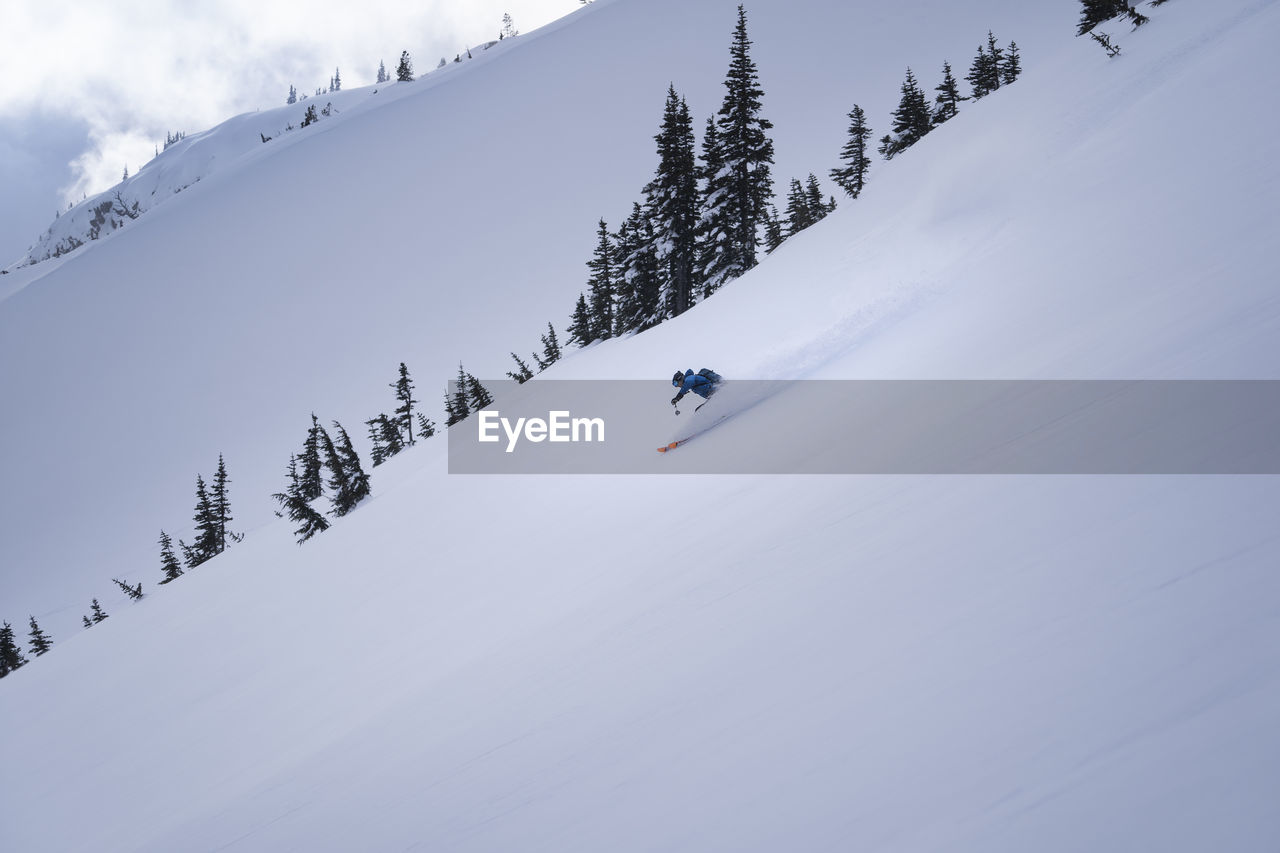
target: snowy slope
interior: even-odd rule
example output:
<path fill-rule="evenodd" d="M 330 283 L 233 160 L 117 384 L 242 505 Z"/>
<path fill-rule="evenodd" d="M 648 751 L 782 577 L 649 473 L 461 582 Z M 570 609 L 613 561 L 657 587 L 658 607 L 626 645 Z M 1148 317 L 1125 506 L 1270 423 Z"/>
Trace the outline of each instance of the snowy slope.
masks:
<path fill-rule="evenodd" d="M 1280 585 L 1279 484 L 1271 477 L 449 477 L 439 440 L 379 467 L 374 500 L 301 549 L 281 523 L 259 524 L 242 545 L 133 607 L 82 584 L 128 563 L 97 547 L 99 572 L 66 571 L 68 596 L 101 595 L 113 617 L 0 683 L 0 730 L 22 734 L 6 744 L 1 847 L 18 850 L 1082 850 L 1273 850 L 1277 842 Z M 1268 50 L 1280 34 L 1280 5 L 1256 0 L 1163 5 L 1114 62 L 1073 33 L 1074 4 L 900 4 L 861 28 L 832 26 L 842 6 L 759 2 L 750 12 L 766 91 L 776 102 L 781 175 L 819 169 L 780 115 L 832 126 L 815 159 L 838 148 L 845 94 L 776 95 L 768 55 L 792 82 L 895 53 L 864 106 L 883 123 L 904 63 L 960 62 L 988 25 L 1022 46 L 1028 72 L 877 172 L 866 195 L 792 241 L 716 298 L 644 335 L 591 348 L 557 367 L 555 377 L 654 377 L 659 408 L 672 365 L 708 363 L 732 377 L 1275 377 L 1280 303 L 1261 236 L 1277 231 L 1277 168 L 1267 148 L 1275 117 L 1239 106 L 1264 101 Z M 563 190 L 533 218 L 466 188 L 465 176 L 437 170 L 458 219 L 421 207 L 422 222 L 386 221 L 360 280 L 401 310 L 338 313 L 325 300 L 348 294 L 359 242 L 305 239 L 316 198 L 305 181 L 333 152 L 297 150 L 183 195 L 0 303 L 7 399 L 23 401 L 4 438 L 68 438 L 66 461 L 4 459 L 26 494 L 6 494 L 4 548 L 47 571 L 77 546 L 45 543 L 54 522 L 109 542 L 154 535 L 146 483 L 185 508 L 192 473 L 227 451 L 245 518 L 300 440 L 309 407 L 352 421 L 385 408 L 395 362 L 467 359 L 472 372 L 504 370 L 503 354 L 576 291 L 592 234 L 568 220 L 629 200 L 652 166 L 643 138 L 654 122 L 636 120 L 635 157 L 577 147 L 617 166 Z M 705 4 L 601 2 L 555 33 L 420 97 L 445 111 L 510 61 L 533 92 L 572 50 L 609 62 L 616 75 L 567 75 L 538 109 L 566 109 L 592 85 L 625 86 L 664 31 L 727 33 L 732 10 Z M 138 492 L 104 519 L 52 500 L 91 470 L 123 477 L 133 466 Z M 410 97 L 315 138 L 340 148 L 415 118 Z M 804 426 L 783 394 L 718 431 L 706 452 L 746 431 Z M 80 404 L 133 423 L 60 423 L 72 406 L 44 388 L 56 379 L 101 396 Z M 421 293 L 394 276 L 430 262 L 470 289 Z M 1174 131 L 1190 101 L 1204 126 L 1232 129 L 1205 162 L 1200 138 Z M 428 174 L 394 142 L 360 177 Z M 472 333 L 456 318 L 500 293 L 514 313 Z M 233 327 L 238 344 L 213 364 L 198 357 L 206 324 Z M 280 337 L 286 315 L 298 340 L 350 333 L 361 346 L 300 352 Z M 60 588 L 26 573 L 5 580 L 5 608 Z M 500 271 L 473 230 L 484 212 L 509 242 Z M 455 258 L 408 240 L 449 221 Z M 45 335 L 58 342 L 14 372 L 17 338 L 32 351 Z M 186 321 L 125 336 L 119 329 L 157 316 Z M 873 50 L 821 49 L 833 29 Z M 718 83 L 724 52 L 714 49 L 696 62 Z M 553 146 L 533 133 L 519 141 L 554 163 Z M 502 196 L 543 202 L 529 184 L 541 175 Z M 527 101 L 530 120 L 555 125 Z M 257 485 L 254 458 L 273 476 Z"/>
<path fill-rule="evenodd" d="M 461 71 L 461 61 L 436 68 L 400 86 L 393 82 L 308 96 L 304 91 L 295 104 L 239 115 L 208 131 L 190 134 L 174 142 L 134 174 L 111 189 L 80 202 L 52 222 L 13 270 L 59 257 L 123 227 L 197 183 L 225 171 L 237 172 L 259 158 L 279 156 L 281 150 L 319 132 L 321 123 L 328 129 L 356 118 L 367 111 L 440 84 Z M 494 42 L 468 50 L 467 64 L 494 59 L 516 43 Z M 105 202 L 111 203 L 109 212 L 94 230 L 95 211 Z M 303 128 L 308 109 L 316 111 L 315 123 Z M 275 143 L 269 150 L 260 146 Z"/>
<path fill-rule="evenodd" d="M 615 224 L 628 213 L 657 163 L 654 139 L 670 82 L 687 96 L 698 130 L 720 104 L 737 4 L 719 0 L 699 4 L 603 2 L 411 85 L 342 93 L 352 99 L 339 116 L 261 143 L 286 115 L 243 116 L 165 153 L 152 165 L 191 175 L 207 168 L 202 152 L 245 153 L 119 230 L 65 258 L 17 270 L 1 286 L 20 289 L 0 304 L 0 396 L 11 414 L 0 425 L 0 470 L 21 487 L 0 492 L 0 593 L 10 622 L 32 612 L 57 636 L 75 631 L 91 597 L 113 594 L 110 577 L 146 577 L 155 565 L 159 530 L 189 541 L 196 474 L 210 475 L 221 452 L 228 462 L 238 530 L 251 532 L 270 522 L 282 471 L 303 438 L 312 411 L 363 436 L 363 421 L 391 408 L 390 384 L 403 360 L 418 383 L 419 397 L 436 407 L 459 362 L 484 379 L 512 368 L 508 352 L 529 353 L 550 319 L 562 330 L 585 278 L 600 216 Z M 1019 42 L 1032 71 L 1072 23 L 1073 9 L 1034 10 L 1015 0 L 984 0 L 968 8 L 945 3 L 890 12 L 832 3 L 755 3 L 748 19 L 778 151 L 778 181 L 834 167 L 854 101 L 884 128 L 908 63 L 936 74 L 947 57 L 960 67 L 990 29 Z M 667 349 L 620 376 L 670 376 L 670 359 L 701 358 Z M 782 363 L 761 379 L 799 367 Z"/>

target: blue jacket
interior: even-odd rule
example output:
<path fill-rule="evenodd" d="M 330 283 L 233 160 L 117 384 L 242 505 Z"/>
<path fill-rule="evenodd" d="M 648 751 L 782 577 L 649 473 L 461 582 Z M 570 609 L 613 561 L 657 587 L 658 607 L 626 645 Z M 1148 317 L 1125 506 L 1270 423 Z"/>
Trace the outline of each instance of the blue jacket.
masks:
<path fill-rule="evenodd" d="M 704 398 L 709 398 L 714 390 L 715 383 L 703 375 L 695 373 L 691 369 L 686 371 L 682 384 L 679 385 L 680 391 L 675 398 L 677 401 L 686 394 L 692 392 Z M 672 385 L 676 384 L 674 379 Z"/>

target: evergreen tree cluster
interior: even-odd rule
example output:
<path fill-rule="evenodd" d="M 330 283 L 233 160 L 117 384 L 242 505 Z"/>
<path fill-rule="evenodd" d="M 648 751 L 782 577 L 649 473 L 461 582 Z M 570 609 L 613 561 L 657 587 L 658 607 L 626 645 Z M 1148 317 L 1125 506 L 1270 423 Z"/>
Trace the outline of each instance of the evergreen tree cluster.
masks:
<path fill-rule="evenodd" d="M 804 186 L 798 179 L 791 179 L 786 213 L 787 217 L 785 236 L 791 236 L 814 224 L 834 210 L 836 205 L 834 197 L 824 201 L 816 176 L 810 173 Z"/>
<path fill-rule="evenodd" d="M 435 434 L 435 424 L 421 412 L 415 412 L 414 407 L 419 401 L 413 398 L 414 386 L 405 363 L 400 362 L 398 379 L 391 385 L 398 405 L 391 417 L 383 413 L 365 422 L 368 427 L 372 448 L 372 463 L 375 468 L 384 461 L 416 443 L 417 439 L 426 439 Z M 414 435 L 415 419 L 418 426 L 418 437 Z"/>
<path fill-rule="evenodd" d="M 1121 53 L 1120 46 L 1112 41 L 1110 34 L 1095 29 L 1099 24 L 1122 15 L 1127 18 L 1135 29 L 1149 22 L 1149 18 L 1136 10 L 1127 0 L 1081 0 L 1081 16 L 1076 35 L 1087 34 L 1105 50 L 1109 57 L 1115 57 Z M 1162 5 L 1167 0 L 1152 0 L 1150 5 L 1154 7 Z"/>
<path fill-rule="evenodd" d="M 1013 83 L 1021 73 L 1020 56 L 1016 42 L 1010 42 L 1007 49 L 1000 47 L 993 33 L 989 31 L 986 43 L 981 45 L 965 79 L 971 85 L 971 97 L 961 95 L 950 62 L 944 62 L 941 81 L 935 88 L 936 95 L 931 106 L 912 70 L 908 67 L 901 89 L 899 104 L 892 116 L 891 132 L 881 137 L 878 151 L 887 161 L 916 143 L 933 129 L 955 116 L 962 101 L 982 98 L 1004 85 Z M 850 140 L 841 156 L 850 163 L 832 175 L 843 185 L 855 186 L 860 193 L 859 176 L 865 177 L 865 118 L 857 106 L 851 115 Z M 854 167 L 853 163 L 862 163 L 861 168 Z"/>
<path fill-rule="evenodd" d="M 185 570 L 194 568 L 225 550 L 232 543 L 242 541 L 244 535 L 233 533 L 228 524 L 233 520 L 229 497 L 230 480 L 224 458 L 220 453 L 216 471 L 211 484 L 207 484 L 200 473 L 196 479 L 196 505 L 194 517 L 195 539 L 191 546 L 180 540 L 177 548 L 183 553 L 183 561 L 179 560 L 171 537 L 163 529 L 160 534 L 161 567 L 164 574 L 161 585 L 169 583 L 183 575 Z M 22 655 L 9 623 L 5 622 L 0 633 L 0 677 L 27 663 Z M 38 657 L 51 649 L 52 640 L 38 625 L 34 617 L 30 617 L 29 647 L 31 654 Z M 109 617 L 95 597 L 91 605 L 91 614 L 82 616 L 83 627 L 90 628 Z M 144 597 L 142 582 L 131 584 L 113 577 L 112 582 L 134 602 Z"/>
<path fill-rule="evenodd" d="M 28 660 L 23 654 L 13 628 L 7 621 L 0 628 L 0 679 L 27 664 Z M 28 652 L 37 658 L 49 651 L 52 646 L 52 640 L 39 626 L 35 617 L 29 617 Z"/>
<path fill-rule="evenodd" d="M 567 331 L 567 343 L 582 345 L 643 330 L 679 314 L 756 265 L 772 195 L 773 144 L 768 134 L 773 125 L 762 116 L 762 96 L 757 69 L 751 58 L 745 10 L 740 6 L 730 49 L 730 66 L 724 83 L 726 90 L 719 112 L 707 121 L 699 155 L 688 103 L 670 83 L 656 140 L 658 163 L 653 177 L 642 189 L 642 200 L 634 203 L 629 217 L 613 232 L 602 218 L 597 225 L 595 250 L 588 263 L 587 287 L 574 306 Z"/>
<path fill-rule="evenodd" d="M 16 670 L 28 662 L 23 655 L 12 627 L 8 622 L 4 622 L 0 632 L 0 677 L 3 677 Z M 34 616 L 31 621 L 34 623 Z"/>
<path fill-rule="evenodd" d="M 1126 0 L 1080 0 L 1080 26 L 1076 31 L 1075 35 L 1082 36 L 1105 20 L 1110 20 L 1123 13 L 1139 14 Z"/>
<path fill-rule="evenodd" d="M 237 542 L 244 538 L 232 532 L 227 524 L 234 519 L 231 514 L 228 488 L 230 482 L 224 459 L 220 453 L 218 465 L 211 488 L 207 486 L 201 474 L 197 474 L 196 489 L 196 506 L 194 515 L 195 539 L 191 546 L 180 539 L 178 543 L 187 569 L 193 569 L 225 550 L 230 542 Z M 166 560 L 165 553 L 168 537 L 161 531 L 162 561 Z M 170 571 L 166 569 L 167 580 L 173 580 L 175 576 L 169 577 Z M 167 551 L 172 556 L 172 548 Z"/>
<path fill-rule="evenodd" d="M 410 82 L 414 80 L 414 75 L 412 61 L 408 51 L 402 51 L 399 63 L 396 70 L 396 78 L 398 82 Z"/>
<path fill-rule="evenodd" d="M 97 599 L 92 599 L 91 610 L 92 618 L 89 616 L 82 617 L 84 626 L 87 628 L 97 624 L 109 617 L 101 607 Z"/>
<path fill-rule="evenodd" d="M 329 520 L 313 506 L 314 502 L 327 494 L 330 504 L 329 514 L 335 517 L 344 516 L 356 507 L 371 491 L 370 478 L 364 470 L 347 432 L 337 420 L 331 422 L 337 438 L 336 443 L 313 412 L 310 426 L 301 453 L 290 457 L 286 490 L 271 495 L 282 507 L 275 513 L 300 525 L 294 531 L 300 544 L 330 526 Z M 323 475 L 327 467 L 329 476 Z"/>
<path fill-rule="evenodd" d="M 1017 43 L 1012 41 L 1007 51 L 1000 48 L 992 32 L 988 31 L 987 44 L 980 46 L 966 78 L 972 87 L 974 99 L 981 98 L 1005 85 L 1012 83 L 1021 72 Z"/>
<path fill-rule="evenodd" d="M 451 426 L 464 420 L 473 412 L 482 410 L 492 404 L 493 398 L 489 392 L 475 376 L 467 372 L 460 361 L 456 379 L 450 382 L 445 394 L 446 426 Z"/>
<path fill-rule="evenodd" d="M 750 50 L 745 10 L 739 5 L 722 105 L 716 115 L 707 120 L 699 154 L 687 103 L 670 83 L 656 140 L 658 159 L 655 175 L 616 232 L 602 219 L 597 222 L 595 247 L 587 265 L 586 289 L 578 295 L 567 328 L 567 344 L 579 346 L 644 330 L 680 313 L 756 265 L 761 244 L 770 253 L 789 237 L 820 220 L 836 208 L 834 196 L 824 198 L 816 175 L 791 180 L 783 216 L 773 202 L 771 123 L 761 115 L 763 94 Z M 973 95 L 963 96 L 949 62 L 945 62 L 932 102 L 908 67 L 889 133 L 880 138 L 879 153 L 890 159 L 957 114 L 961 101 L 983 97 L 1018 78 L 1022 70 L 1016 41 L 1003 49 L 990 31 L 967 77 Z M 849 114 L 848 139 L 829 177 L 853 199 L 863 192 L 871 163 L 868 146 L 873 134 L 863 109 L 855 104 Z M 512 352 L 518 370 L 507 374 L 521 383 L 533 375 L 526 363 Z"/>
<path fill-rule="evenodd" d="M 541 373 L 561 358 L 560 344 L 553 325 L 548 321 L 547 328 L 547 333 L 541 336 L 541 342 L 543 346 L 541 354 L 536 351 L 530 354 L 538 368 L 536 372 Z M 510 371 L 506 374 L 517 382 L 521 384 L 534 376 L 535 372 L 516 353 L 510 352 L 511 356 L 517 365 L 517 371 Z"/>

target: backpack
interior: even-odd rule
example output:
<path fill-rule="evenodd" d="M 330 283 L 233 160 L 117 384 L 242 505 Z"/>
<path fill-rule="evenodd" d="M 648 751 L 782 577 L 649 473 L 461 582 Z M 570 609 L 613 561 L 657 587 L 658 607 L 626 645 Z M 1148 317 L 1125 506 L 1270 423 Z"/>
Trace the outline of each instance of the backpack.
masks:
<path fill-rule="evenodd" d="M 714 384 L 720 382 L 723 378 L 717 373 L 707 368 L 703 368 L 698 371 L 698 375 L 702 376 Z"/>

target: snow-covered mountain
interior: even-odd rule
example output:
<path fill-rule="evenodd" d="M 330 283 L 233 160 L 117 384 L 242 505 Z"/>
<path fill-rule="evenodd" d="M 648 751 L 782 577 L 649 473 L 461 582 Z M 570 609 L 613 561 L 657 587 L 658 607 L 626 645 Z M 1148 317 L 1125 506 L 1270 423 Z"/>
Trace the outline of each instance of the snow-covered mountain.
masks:
<path fill-rule="evenodd" d="M 138 190 L 202 178 L 100 241 L 0 278 L 2 613 L 20 632 L 30 612 L 54 635 L 54 651 L 0 682 L 5 850 L 344 849 L 537 850 L 1272 850 L 1280 836 L 1270 794 L 1278 785 L 1280 484 L 1272 477 L 471 477 L 448 474 L 442 436 L 376 469 L 373 499 L 302 548 L 270 511 L 313 412 L 351 428 L 392 405 L 389 385 L 403 360 L 431 402 L 458 368 L 496 377 L 567 314 L 585 279 L 597 218 L 621 219 L 656 165 L 653 143 L 668 83 L 687 97 L 698 127 L 719 105 L 735 3 L 601 0 L 571 17 L 411 84 L 345 92 L 337 115 L 262 143 L 287 114 L 243 116 L 173 147 L 132 179 Z M 1268 55 L 1280 31 L 1280 5 L 1264 0 L 1161 4 L 1142 29 L 1110 28 L 1124 52 L 1116 60 L 1074 33 L 1079 4 L 977 0 L 881 4 L 757 1 L 747 9 L 782 181 L 834 167 L 853 103 L 884 133 L 907 65 L 931 88 L 945 59 L 962 70 L 988 31 L 1020 45 L 1026 73 L 872 172 L 868 189 L 706 302 L 649 332 L 577 351 L 548 378 L 651 379 L 663 418 L 673 368 L 708 365 L 733 378 L 1276 378 L 1280 293 L 1266 238 L 1278 228 Z M 240 544 L 159 592 L 158 530 L 189 538 L 196 472 L 210 476 L 221 452 L 229 463 Z M 767 429 L 783 438 L 810 416 L 783 393 L 679 453 L 710 453 Z M 150 596 L 130 605 L 109 578 L 146 582 Z M 112 617 L 88 632 L 76 626 L 96 596 Z M 652 454 L 655 474 L 681 459 Z M 1211 147 L 1186 124 L 1217 131 Z"/>

